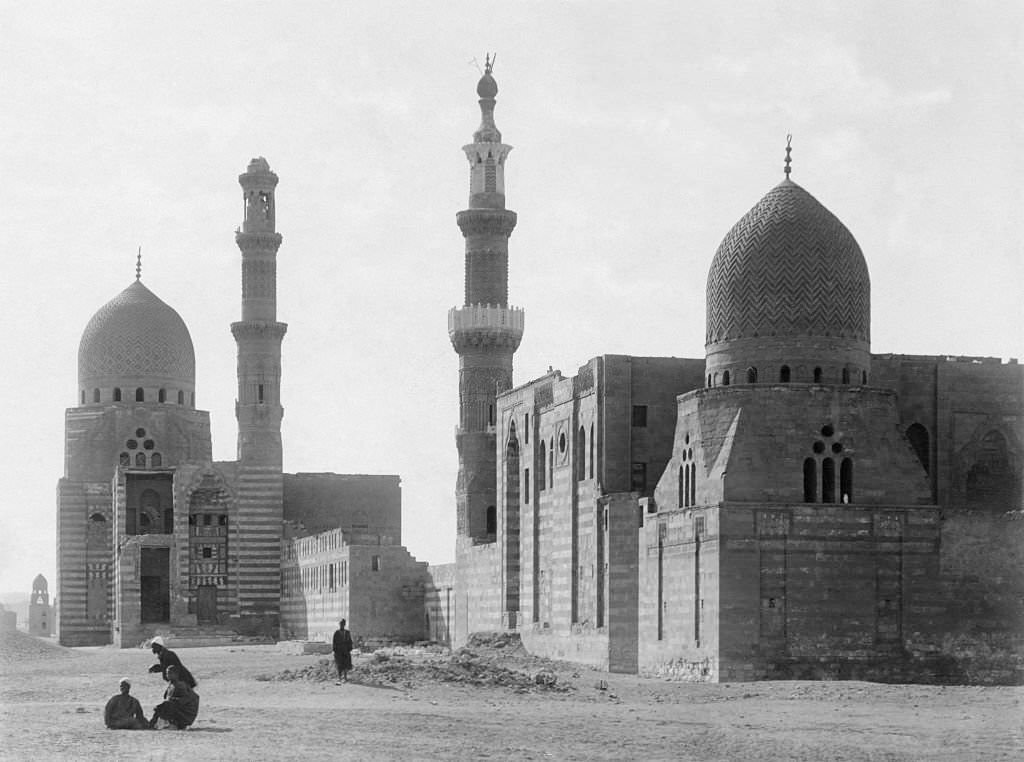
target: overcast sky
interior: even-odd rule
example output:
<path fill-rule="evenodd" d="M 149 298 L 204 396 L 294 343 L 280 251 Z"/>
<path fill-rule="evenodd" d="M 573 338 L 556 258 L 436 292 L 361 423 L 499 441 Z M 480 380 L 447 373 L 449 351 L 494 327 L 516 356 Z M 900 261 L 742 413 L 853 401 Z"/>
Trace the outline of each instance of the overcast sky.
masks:
<path fill-rule="evenodd" d="M 133 281 L 137 246 L 143 249 L 143 282 L 184 317 L 196 346 L 198 406 L 211 412 L 215 459 L 235 459 L 235 344 L 228 326 L 240 317 L 240 256 L 232 236 L 243 217 L 238 175 L 253 156 L 265 156 L 278 176 L 278 318 L 290 325 L 282 347 L 285 470 L 401 474 L 405 544 L 418 559 L 440 564 L 454 557 L 458 359 L 447 338 L 446 310 L 463 302 L 463 240 L 454 215 L 468 204 L 468 164 L 461 150 L 480 122 L 475 90 L 485 52 L 497 50 L 497 124 L 513 150 L 506 165 L 507 203 L 520 217 L 510 243 L 510 302 L 526 309 L 526 335 L 514 361 L 516 385 L 556 368 L 571 376 L 591 356 L 607 354 L 704 357 L 705 278 L 716 247 L 732 225 L 782 178 L 785 137 L 793 133 L 793 178 L 842 219 L 862 246 L 872 277 L 872 351 L 1009 357 L 1022 355 L 1022 271 L 1024 6 L 1018 3 L 636 2 L 242 3 L 25 3 L 0 2 L 0 182 L 4 183 L 4 276 L 0 282 L 4 416 L 0 434 L 0 591 L 27 591 L 40 571 L 55 589 L 55 486 L 63 471 L 64 409 L 77 404 L 77 345 L 90 315 Z"/>

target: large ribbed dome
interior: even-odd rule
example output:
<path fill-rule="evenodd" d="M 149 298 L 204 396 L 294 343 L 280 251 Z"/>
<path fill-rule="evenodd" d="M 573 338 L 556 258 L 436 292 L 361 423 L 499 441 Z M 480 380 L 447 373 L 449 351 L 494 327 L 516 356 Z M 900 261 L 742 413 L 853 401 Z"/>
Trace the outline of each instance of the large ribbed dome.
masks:
<path fill-rule="evenodd" d="M 190 391 L 194 389 L 195 361 L 193 344 L 185 323 L 175 310 L 166 304 L 140 282 L 136 281 L 97 311 L 84 330 L 79 349 L 79 384 L 80 388 L 119 386 L 169 386 Z"/>
<path fill-rule="evenodd" d="M 803 188 L 787 179 L 768 192 L 727 234 L 715 254 L 707 282 L 707 343 L 711 346 L 738 339 L 774 337 L 828 337 L 868 343 L 870 330 L 870 287 L 868 270 L 859 246 L 844 224 Z"/>

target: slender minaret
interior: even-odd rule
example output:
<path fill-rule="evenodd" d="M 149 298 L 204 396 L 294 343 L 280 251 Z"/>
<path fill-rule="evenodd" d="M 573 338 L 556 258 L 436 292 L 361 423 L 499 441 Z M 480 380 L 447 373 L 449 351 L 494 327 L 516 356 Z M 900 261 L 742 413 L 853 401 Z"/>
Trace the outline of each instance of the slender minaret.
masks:
<path fill-rule="evenodd" d="M 459 542 L 493 539 L 496 533 L 496 477 L 495 408 L 496 393 L 512 387 L 513 355 L 520 343 L 524 327 L 524 311 L 508 306 L 508 239 L 516 224 L 516 213 L 505 208 L 504 165 L 511 146 L 504 144 L 493 117 L 497 85 L 491 74 L 493 61 L 488 57 L 484 75 L 476 86 L 483 121 L 465 150 L 471 168 L 469 209 L 457 213 L 457 222 L 465 238 L 465 306 L 449 310 L 449 335 L 460 360 L 460 420 L 456 436 L 459 455 L 459 471 L 457 485 L 457 535 Z"/>
<path fill-rule="evenodd" d="M 276 620 L 279 610 L 280 582 L 280 544 L 283 496 L 281 421 L 284 414 L 280 399 L 281 345 L 287 326 L 276 319 L 276 255 L 282 239 L 275 226 L 275 190 L 278 180 L 263 157 L 253 159 L 239 179 L 244 196 L 244 220 L 241 230 L 236 232 L 236 242 L 242 254 L 242 317 L 230 326 L 238 347 L 236 416 L 238 423 L 238 476 L 236 502 L 236 534 L 237 539 L 239 616 Z"/>

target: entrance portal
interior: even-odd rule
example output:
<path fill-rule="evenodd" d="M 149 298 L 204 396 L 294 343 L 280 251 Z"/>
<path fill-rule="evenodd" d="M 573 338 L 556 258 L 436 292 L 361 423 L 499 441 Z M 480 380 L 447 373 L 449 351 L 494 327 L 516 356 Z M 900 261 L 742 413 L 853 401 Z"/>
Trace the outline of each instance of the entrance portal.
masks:
<path fill-rule="evenodd" d="M 170 559 L 169 548 L 141 548 L 141 622 L 170 622 L 170 606 L 169 575 Z"/>

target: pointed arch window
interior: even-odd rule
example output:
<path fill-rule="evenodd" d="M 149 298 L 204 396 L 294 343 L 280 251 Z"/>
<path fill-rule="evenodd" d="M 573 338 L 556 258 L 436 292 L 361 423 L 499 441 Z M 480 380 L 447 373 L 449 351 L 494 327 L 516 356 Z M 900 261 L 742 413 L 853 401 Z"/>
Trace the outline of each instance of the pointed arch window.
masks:
<path fill-rule="evenodd" d="M 790 367 L 787 365 L 783 365 L 780 370 L 780 383 L 790 383 L 791 374 Z"/>
<path fill-rule="evenodd" d="M 594 425 L 592 422 L 590 429 L 589 452 L 589 478 L 594 479 L 594 467 L 595 452 Z"/>
<path fill-rule="evenodd" d="M 853 464 L 851 458 L 844 458 L 841 463 L 840 470 L 840 489 L 841 499 L 843 503 L 851 503 L 854 501 L 853 492 Z"/>
<path fill-rule="evenodd" d="M 120 388 L 114 388 L 113 393 L 113 401 L 118 402 L 122 401 L 122 393 Z"/>
<path fill-rule="evenodd" d="M 544 491 L 547 487 L 547 471 L 546 467 L 547 453 L 547 447 L 546 442 L 542 440 L 540 444 L 539 453 L 540 466 L 538 472 L 539 479 L 538 484 L 538 491 Z"/>
<path fill-rule="evenodd" d="M 820 367 L 815 367 L 813 373 L 814 383 L 821 383 L 823 375 L 822 368 Z"/>
<path fill-rule="evenodd" d="M 695 462 L 690 462 L 690 493 L 689 498 L 690 506 L 696 506 L 696 467 Z"/>
<path fill-rule="evenodd" d="M 587 452 L 586 445 L 586 433 L 585 428 L 581 425 L 578 430 L 577 435 L 576 452 L 574 453 L 576 460 L 576 465 L 577 481 L 582 481 L 586 479 L 586 456 Z"/>
<path fill-rule="evenodd" d="M 727 369 L 723 374 L 723 386 L 730 386 L 730 373 Z"/>
<path fill-rule="evenodd" d="M 822 463 L 822 486 L 821 503 L 835 503 L 835 461 L 831 458 L 825 458 Z"/>
<path fill-rule="evenodd" d="M 686 466 L 680 464 L 678 471 L 678 507 L 682 508 L 686 507 L 686 503 L 688 492 L 686 485 Z"/>
<path fill-rule="evenodd" d="M 803 465 L 803 478 L 804 502 L 811 503 L 816 502 L 817 484 L 817 465 L 814 458 L 806 458 Z"/>
<path fill-rule="evenodd" d="M 166 389 L 162 388 L 158 392 L 158 402 L 162 403 L 166 403 Z"/>
<path fill-rule="evenodd" d="M 746 373 L 747 384 L 753 384 L 757 382 L 757 371 L 756 367 L 748 367 Z"/>
<path fill-rule="evenodd" d="M 135 390 L 135 398 L 136 402 L 145 402 L 145 393 L 144 388 L 140 387 Z"/>
<path fill-rule="evenodd" d="M 100 395 L 100 389 L 96 388 L 93 391 L 93 402 L 95 403 L 99 403 L 101 398 Z"/>
<path fill-rule="evenodd" d="M 177 394 L 177 404 L 180 405 L 184 405 L 184 391 L 180 390 L 179 390 Z"/>
<path fill-rule="evenodd" d="M 930 473 L 930 438 L 927 429 L 919 423 L 913 423 L 907 430 L 907 437 L 926 473 Z"/>

